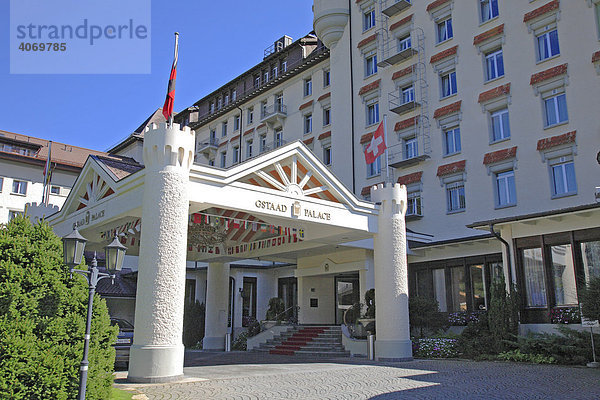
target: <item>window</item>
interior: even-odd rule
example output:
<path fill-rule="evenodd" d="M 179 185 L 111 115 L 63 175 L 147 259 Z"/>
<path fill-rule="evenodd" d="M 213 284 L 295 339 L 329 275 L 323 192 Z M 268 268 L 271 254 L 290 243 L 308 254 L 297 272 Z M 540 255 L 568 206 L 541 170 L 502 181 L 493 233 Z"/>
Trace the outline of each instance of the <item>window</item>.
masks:
<path fill-rule="evenodd" d="M 411 41 L 411 37 L 410 35 L 406 37 L 401 39 L 398 39 L 398 52 L 399 52 L 410 49 L 412 46 Z"/>
<path fill-rule="evenodd" d="M 17 180 L 13 180 L 12 190 L 12 194 L 26 195 L 27 191 L 27 182 L 25 181 Z"/>
<path fill-rule="evenodd" d="M 255 89 L 260 87 L 260 76 L 255 76 L 254 81 L 254 87 Z"/>
<path fill-rule="evenodd" d="M 281 66 L 281 70 L 282 72 L 286 72 L 287 70 L 287 61 L 282 61 Z"/>
<path fill-rule="evenodd" d="M 281 128 L 275 130 L 275 135 L 274 133 L 275 141 L 275 148 L 281 147 L 284 143 L 283 138 L 283 132 Z"/>
<path fill-rule="evenodd" d="M 312 79 L 309 78 L 304 80 L 304 96 L 308 96 L 312 94 Z"/>
<path fill-rule="evenodd" d="M 233 159 L 232 161 L 234 164 L 239 162 L 239 146 L 234 146 L 233 149 Z"/>
<path fill-rule="evenodd" d="M 226 166 L 226 152 L 221 152 L 221 157 L 220 164 L 221 168 L 225 168 Z"/>
<path fill-rule="evenodd" d="M 363 13 L 363 31 L 365 31 L 375 26 L 375 9 L 373 8 Z"/>
<path fill-rule="evenodd" d="M 562 157 L 550 161 L 552 194 L 553 197 L 557 197 L 576 194 L 577 190 L 574 165 L 573 161 L 568 160 L 568 157 Z"/>
<path fill-rule="evenodd" d="M 365 56 L 365 77 L 367 77 L 377 73 L 377 55 L 375 54 L 370 54 Z"/>
<path fill-rule="evenodd" d="M 11 210 L 9 210 L 8 219 L 10 221 L 16 217 L 20 215 L 23 215 L 23 212 L 19 211 Z"/>
<path fill-rule="evenodd" d="M 51 194 L 56 195 L 60 195 L 60 187 L 58 186 L 51 186 L 50 191 Z"/>
<path fill-rule="evenodd" d="M 269 80 L 269 71 L 265 71 L 263 75 L 263 83 L 267 83 Z"/>
<path fill-rule="evenodd" d="M 217 108 L 219 111 L 222 107 L 222 99 L 220 98 L 218 98 L 217 103 Z"/>
<path fill-rule="evenodd" d="M 236 115 L 235 117 L 234 115 L 234 131 L 238 131 L 240 128 L 240 115 Z"/>
<path fill-rule="evenodd" d="M 257 297 L 257 277 L 243 277 L 243 286 L 241 294 L 242 300 L 242 326 L 246 327 L 251 325 L 252 321 L 256 321 Z"/>
<path fill-rule="evenodd" d="M 2 192 L 3 188 L 3 179 L 5 178 L 1 177 L 0 178 L 0 192 Z"/>
<path fill-rule="evenodd" d="M 485 54 L 486 72 L 486 80 L 490 80 L 495 79 L 504 75 L 503 54 L 502 49 Z"/>
<path fill-rule="evenodd" d="M 367 104 L 366 109 L 366 118 L 367 126 L 369 126 L 375 124 L 379 122 L 379 109 L 378 102 L 374 102 L 370 104 Z"/>
<path fill-rule="evenodd" d="M 465 196 L 464 182 L 462 181 L 446 184 L 447 211 L 449 213 L 464 211 L 466 207 Z"/>
<path fill-rule="evenodd" d="M 284 112 L 283 101 L 283 93 L 277 93 L 275 97 L 275 111 L 278 112 Z"/>
<path fill-rule="evenodd" d="M 454 70 L 444 74 L 440 76 L 441 82 L 441 98 L 448 97 L 457 93 L 457 88 L 456 73 Z"/>
<path fill-rule="evenodd" d="M 248 159 L 252 157 L 253 156 L 252 151 L 253 153 L 253 142 L 252 140 L 248 140 L 246 143 L 246 158 Z"/>
<path fill-rule="evenodd" d="M 521 253 L 522 257 L 522 265 L 525 284 L 525 289 L 526 307 L 544 307 L 547 305 L 546 294 L 546 289 L 544 273 L 544 267 L 541 248 L 533 248 L 529 249 L 523 249 Z"/>
<path fill-rule="evenodd" d="M 228 105 L 229 103 L 229 95 L 225 95 L 224 98 L 224 105 Z"/>
<path fill-rule="evenodd" d="M 211 128 L 209 136 L 211 145 L 212 144 L 216 144 L 216 129 L 212 129 Z"/>
<path fill-rule="evenodd" d="M 410 159 L 415 157 L 418 156 L 418 142 L 416 137 L 411 137 L 413 138 L 404 139 L 403 142 L 404 155 L 404 159 Z"/>
<path fill-rule="evenodd" d="M 312 132 L 312 114 L 308 114 L 304 116 L 304 134 L 307 134 Z"/>
<path fill-rule="evenodd" d="M 554 288 L 554 304 L 557 306 L 577 305 L 578 303 L 575 273 L 575 266 L 571 244 L 564 244 L 550 246 L 551 264 L 551 271 Z"/>
<path fill-rule="evenodd" d="M 261 117 L 264 118 L 266 116 L 267 112 L 267 101 L 265 100 L 266 101 L 261 101 Z"/>
<path fill-rule="evenodd" d="M 484 22 L 496 17 L 499 15 L 498 0 L 480 0 L 480 12 L 481 22 Z"/>
<path fill-rule="evenodd" d="M 323 148 L 323 163 L 326 165 L 331 165 L 332 159 L 331 146 L 329 146 Z"/>
<path fill-rule="evenodd" d="M 235 102 L 237 99 L 237 90 L 233 89 L 235 90 L 232 90 L 231 98 L 232 102 Z"/>
<path fill-rule="evenodd" d="M 555 29 L 536 36 L 537 46 L 537 52 L 538 62 L 560 54 L 557 30 Z"/>
<path fill-rule="evenodd" d="M 327 126 L 330 125 L 331 121 L 331 111 L 330 107 L 323 109 L 323 126 Z"/>
<path fill-rule="evenodd" d="M 506 108 L 491 113 L 490 116 L 492 136 L 492 142 L 500 141 L 506 139 L 510 138 L 509 116 L 508 109 Z"/>
<path fill-rule="evenodd" d="M 597 26 L 597 33 L 599 40 L 600 38 L 600 3 L 598 3 L 594 5 L 595 18 Z"/>
<path fill-rule="evenodd" d="M 208 166 L 213 166 L 215 165 L 215 161 L 214 159 L 210 159 L 208 163 L 210 165 Z"/>
<path fill-rule="evenodd" d="M 444 138 L 444 155 L 449 155 L 461 152 L 461 148 L 460 127 L 455 128 L 446 130 L 443 132 Z"/>
<path fill-rule="evenodd" d="M 212 102 L 210 104 L 210 113 L 214 113 L 215 111 L 215 104 L 216 103 Z"/>
<path fill-rule="evenodd" d="M 516 204 L 516 194 L 515 185 L 514 170 L 500 172 L 495 174 L 495 185 L 496 207 L 504 207 L 511 206 Z"/>
<path fill-rule="evenodd" d="M 421 193 L 420 189 L 415 191 L 411 191 L 407 193 L 407 207 L 406 216 L 422 216 L 422 206 Z"/>
<path fill-rule="evenodd" d="M 583 242 L 580 244 L 580 248 L 582 256 L 584 276 L 586 283 L 589 283 L 590 279 L 600 276 L 600 241 L 589 241 L 587 242 Z"/>
<path fill-rule="evenodd" d="M 274 68 L 273 66 L 272 73 L 272 77 L 273 79 L 277 78 L 278 74 L 278 68 L 276 65 Z"/>
<path fill-rule="evenodd" d="M 467 310 L 466 285 L 465 272 L 465 268 L 461 266 L 450 268 L 450 272 L 451 284 L 450 288 L 452 303 L 452 311 L 456 312 L 465 311 Z"/>
<path fill-rule="evenodd" d="M 222 123 L 222 137 L 225 137 L 227 134 L 227 121 L 226 121 Z"/>
<path fill-rule="evenodd" d="M 331 74 L 330 70 L 324 70 L 323 75 L 323 87 L 327 87 L 330 86 L 331 80 Z"/>
<path fill-rule="evenodd" d="M 547 127 L 566 122 L 568 121 L 568 116 L 566 100 L 566 96 L 563 92 L 562 94 L 557 95 L 544 99 L 545 122 L 545 126 Z"/>
<path fill-rule="evenodd" d="M 414 86 L 412 85 L 401 89 L 402 99 L 402 104 L 404 104 L 415 101 L 414 100 Z"/>
<path fill-rule="evenodd" d="M 382 156 L 376 157 L 376 161 L 371 164 L 367 164 L 367 178 L 368 178 L 380 175 L 381 171 L 381 160 Z M 365 148 L 366 150 L 366 145 Z"/>
<path fill-rule="evenodd" d="M 253 113 L 254 109 L 253 107 L 249 107 L 247 111 L 247 121 L 248 125 L 252 124 L 253 122 Z"/>
<path fill-rule="evenodd" d="M 436 23 L 436 28 L 437 38 L 437 42 L 440 43 L 450 39 L 453 37 L 452 18 L 449 18 L 442 21 Z"/>
<path fill-rule="evenodd" d="M 267 150 L 267 139 L 266 135 L 261 135 L 259 138 L 259 149 L 261 153 Z"/>

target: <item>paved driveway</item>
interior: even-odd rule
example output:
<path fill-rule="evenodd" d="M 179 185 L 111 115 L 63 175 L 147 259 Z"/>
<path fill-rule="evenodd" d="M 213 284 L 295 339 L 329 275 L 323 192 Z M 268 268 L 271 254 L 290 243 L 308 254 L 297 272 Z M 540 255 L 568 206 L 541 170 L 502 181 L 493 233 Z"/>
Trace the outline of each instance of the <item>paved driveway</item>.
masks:
<path fill-rule="evenodd" d="M 446 360 L 419 360 L 401 363 L 379 363 L 358 359 L 307 359 L 251 353 L 205 353 L 196 352 L 186 354 L 186 382 L 155 385 L 136 385 L 117 383 L 118 387 L 135 389 L 144 395 L 137 398 L 160 399 L 362 399 L 580 399 L 600 399 L 600 371 L 581 367 L 569 367 L 492 362 L 481 362 Z"/>

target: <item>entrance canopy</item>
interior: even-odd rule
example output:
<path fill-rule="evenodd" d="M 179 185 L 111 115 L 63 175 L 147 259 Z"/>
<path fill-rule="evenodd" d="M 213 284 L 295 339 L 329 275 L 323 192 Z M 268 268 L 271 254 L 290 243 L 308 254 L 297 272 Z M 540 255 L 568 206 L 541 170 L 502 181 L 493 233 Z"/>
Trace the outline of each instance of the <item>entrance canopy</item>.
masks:
<path fill-rule="evenodd" d="M 332 246 L 369 241 L 377 231 L 378 205 L 358 199 L 314 155 L 304 144 L 297 141 L 228 169 L 193 164 L 189 176 L 189 195 L 188 260 L 229 262 L 238 259 L 257 258 L 276 261 L 294 261 L 303 254 L 314 254 Z M 89 248 L 99 250 L 117 234 L 128 248 L 127 255 L 138 255 L 141 226 L 142 191 L 154 189 L 144 187 L 145 168 L 133 160 L 91 156 L 87 161 L 62 210 L 48 219 L 57 234 L 63 236 L 77 226 L 82 234 L 90 241 Z"/>

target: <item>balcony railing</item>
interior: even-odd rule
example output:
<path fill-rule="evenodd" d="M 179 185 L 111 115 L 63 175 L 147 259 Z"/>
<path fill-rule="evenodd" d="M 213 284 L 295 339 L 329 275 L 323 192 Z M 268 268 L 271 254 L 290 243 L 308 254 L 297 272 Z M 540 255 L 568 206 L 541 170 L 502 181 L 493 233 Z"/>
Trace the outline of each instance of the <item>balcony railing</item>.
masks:
<path fill-rule="evenodd" d="M 210 138 L 198 144 L 198 151 L 201 152 L 207 152 L 212 150 L 216 150 L 219 144 L 219 139 L 217 138 Z"/>
<path fill-rule="evenodd" d="M 381 7 L 382 13 L 390 17 L 391 17 L 399 13 L 411 5 L 411 0 L 381 0 Z"/>
<path fill-rule="evenodd" d="M 406 113 L 413 110 L 420 105 L 414 99 L 414 90 L 412 95 L 403 93 L 401 89 L 390 93 L 389 94 L 389 107 L 391 111 L 399 115 Z"/>
<path fill-rule="evenodd" d="M 264 108 L 263 108 L 261 112 L 261 122 L 270 122 L 278 119 L 287 117 L 287 108 L 284 104 L 276 103 L 272 105 Z"/>
<path fill-rule="evenodd" d="M 282 139 L 272 142 L 261 145 L 259 143 L 259 152 L 262 153 L 281 147 L 286 144 L 287 144 L 287 140 Z"/>

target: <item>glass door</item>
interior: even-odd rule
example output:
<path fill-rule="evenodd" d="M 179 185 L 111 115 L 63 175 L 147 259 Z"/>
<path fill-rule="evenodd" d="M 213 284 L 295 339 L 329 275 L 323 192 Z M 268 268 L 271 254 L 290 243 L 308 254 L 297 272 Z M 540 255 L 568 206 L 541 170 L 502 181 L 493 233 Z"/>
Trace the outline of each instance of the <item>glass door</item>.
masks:
<path fill-rule="evenodd" d="M 342 324 L 345 311 L 349 309 L 353 305 L 360 302 L 359 276 L 357 272 L 356 274 L 339 276 L 335 277 L 336 303 L 336 324 Z"/>
<path fill-rule="evenodd" d="M 297 314 L 298 310 L 297 309 L 298 302 L 297 291 L 297 278 L 293 277 L 287 278 L 278 278 L 278 297 L 284 301 L 284 310 L 288 310 L 286 314 L 287 319 L 297 319 L 298 315 Z"/>

